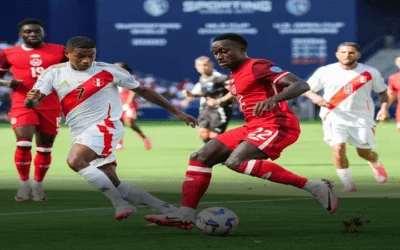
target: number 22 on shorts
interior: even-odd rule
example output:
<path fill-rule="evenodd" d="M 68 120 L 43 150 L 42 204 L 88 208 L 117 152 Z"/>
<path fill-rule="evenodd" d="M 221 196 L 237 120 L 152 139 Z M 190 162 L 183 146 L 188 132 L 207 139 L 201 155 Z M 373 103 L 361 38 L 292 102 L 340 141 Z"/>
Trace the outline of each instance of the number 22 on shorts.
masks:
<path fill-rule="evenodd" d="M 273 135 L 273 132 L 271 130 L 265 129 L 261 127 L 259 127 L 253 132 L 249 134 L 248 133 L 248 138 L 253 140 L 256 141 L 264 141 L 272 135 Z M 278 131 L 274 132 L 277 133 Z"/>

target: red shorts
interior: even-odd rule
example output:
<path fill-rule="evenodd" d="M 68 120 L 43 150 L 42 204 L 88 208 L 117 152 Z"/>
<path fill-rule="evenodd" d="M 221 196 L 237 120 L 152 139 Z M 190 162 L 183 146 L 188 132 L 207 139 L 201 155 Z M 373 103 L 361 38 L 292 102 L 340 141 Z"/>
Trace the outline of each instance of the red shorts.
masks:
<path fill-rule="evenodd" d="M 299 129 L 283 127 L 279 125 L 273 124 L 264 124 L 247 124 L 241 127 L 234 129 L 228 131 L 224 133 L 219 135 L 215 138 L 221 142 L 226 146 L 232 150 L 234 150 L 242 141 L 246 141 L 256 146 L 267 155 L 270 159 L 274 160 L 280 157 L 281 152 L 288 146 L 296 142 L 299 137 L 300 133 Z"/>
<path fill-rule="evenodd" d="M 38 130 L 43 133 L 51 135 L 57 135 L 58 131 L 58 127 L 60 126 L 61 120 L 61 112 L 59 109 L 55 110 L 35 109 L 28 109 L 24 107 L 18 107 L 16 108 L 12 108 L 9 113 L 12 128 L 23 126 L 33 125 L 37 126 Z"/>
<path fill-rule="evenodd" d="M 120 117 L 124 120 L 127 119 L 136 120 L 137 118 L 137 106 L 132 104 L 130 105 L 124 105 L 123 110 L 122 117 Z"/>

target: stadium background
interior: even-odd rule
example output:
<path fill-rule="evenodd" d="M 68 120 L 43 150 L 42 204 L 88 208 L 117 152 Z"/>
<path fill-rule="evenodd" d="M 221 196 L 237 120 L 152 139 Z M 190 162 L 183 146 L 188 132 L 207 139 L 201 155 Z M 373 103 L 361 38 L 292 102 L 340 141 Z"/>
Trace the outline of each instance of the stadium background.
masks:
<path fill-rule="evenodd" d="M 266 58 L 306 79 L 319 66 L 336 61 L 334 53 L 338 44 L 345 41 L 354 41 L 360 44 L 363 56 L 361 61 L 378 68 L 385 77 L 397 70 L 393 63 L 394 56 L 398 55 L 399 22 L 396 16 L 396 1 L 358 0 L 262 0 L 231 1 L 145 0 L 127 0 L 16 0 L 7 2 L 7 11 L 0 16 L 0 20 L 4 24 L 0 40 L 4 46 L 18 42 L 16 24 L 21 20 L 28 17 L 38 18 L 44 22 L 47 33 L 47 42 L 64 44 L 70 36 L 84 35 L 95 39 L 98 45 L 98 60 L 107 62 L 126 61 L 131 65 L 144 84 L 153 87 L 178 106 L 183 97 L 179 90 L 190 87 L 197 82 L 198 75 L 193 66 L 193 60 L 200 55 L 210 55 L 209 48 L 212 38 L 221 33 L 232 32 L 243 34 L 249 41 L 249 56 Z M 141 108 L 139 119 L 166 119 L 171 118 L 167 112 L 140 100 Z M 302 98 L 290 103 L 302 119 L 312 119 L 316 117 L 315 107 L 306 99 Z M 185 111 L 197 116 L 197 104 L 195 101 Z M 1 89 L 2 96 L 6 95 L 8 91 Z M 241 113 L 236 111 L 234 115 L 238 119 Z M 2 98 L 4 105 L 8 102 Z"/>

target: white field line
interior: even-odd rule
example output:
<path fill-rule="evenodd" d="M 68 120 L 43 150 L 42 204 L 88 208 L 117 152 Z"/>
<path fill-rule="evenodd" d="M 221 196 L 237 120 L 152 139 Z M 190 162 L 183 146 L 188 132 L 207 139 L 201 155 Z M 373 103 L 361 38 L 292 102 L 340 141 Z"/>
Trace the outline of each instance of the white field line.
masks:
<path fill-rule="evenodd" d="M 90 208 L 66 209 L 56 210 L 36 211 L 16 212 L 4 213 L 0 213 L 0 216 L 23 215 L 38 214 L 64 213 L 79 212 L 97 211 L 110 210 L 114 208 L 110 207 L 99 207 L 97 208 Z M 299 198 L 293 198 L 271 199 L 247 200 L 223 201 L 200 202 L 200 205 L 207 205 L 228 204 L 251 203 L 255 203 L 278 202 L 292 201 L 301 200 L 312 200 L 315 198 L 307 197 L 301 197 Z M 400 198 L 400 193 L 391 193 L 391 194 L 357 195 L 341 197 L 341 199 L 346 198 L 361 198 L 382 197 L 393 197 Z M 146 207 L 141 205 L 136 207 L 140 208 Z"/>
<path fill-rule="evenodd" d="M 166 177 L 168 178 L 121 178 L 122 181 L 136 182 L 158 182 L 162 183 L 169 182 L 180 182 L 180 184 L 183 180 L 183 176 L 182 178 L 170 178 Z M 46 177 L 46 180 L 50 182 L 59 181 L 80 181 L 84 182 L 85 181 L 82 177 L 78 176 L 76 177 L 48 176 L 50 177 Z M 220 183 L 247 183 L 252 184 L 257 183 L 256 179 L 250 180 L 251 181 L 245 180 L 221 180 L 215 179 L 217 180 L 213 180 L 213 182 Z M 400 181 L 399 183 L 391 183 L 379 184 L 375 183 L 371 178 L 371 182 L 366 183 L 360 182 L 358 182 L 358 185 L 365 186 L 381 186 L 381 185 L 385 186 L 400 185 Z M 0 176 L 0 181 L 1 179 L 8 180 L 12 180 L 19 181 L 18 177 L 10 176 Z M 263 182 L 259 182 L 260 184 Z"/>

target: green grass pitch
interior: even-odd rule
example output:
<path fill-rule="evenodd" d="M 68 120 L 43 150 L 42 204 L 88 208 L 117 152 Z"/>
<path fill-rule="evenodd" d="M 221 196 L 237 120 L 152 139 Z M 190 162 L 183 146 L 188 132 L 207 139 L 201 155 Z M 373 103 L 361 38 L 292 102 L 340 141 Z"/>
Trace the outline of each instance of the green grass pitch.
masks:
<path fill-rule="evenodd" d="M 17 203 L 13 200 L 18 182 L 13 161 L 15 145 L 14 135 L 10 127 L 5 125 L 0 128 L 1 165 L 0 170 L 0 250 L 21 249 L 97 249 L 231 249 L 399 249 L 400 211 L 400 196 L 399 185 L 400 135 L 392 122 L 377 127 L 377 150 L 388 172 L 389 180 L 385 185 L 376 184 L 367 163 L 358 157 L 353 147 L 348 146 L 348 154 L 353 175 L 359 191 L 348 194 L 339 193 L 339 209 L 331 216 L 307 193 L 301 190 L 238 174 L 222 166 L 215 166 L 210 187 L 198 210 L 212 206 L 223 206 L 232 209 L 239 217 L 239 227 L 231 237 L 215 237 L 207 236 L 195 229 L 188 231 L 164 227 L 147 227 L 144 215 L 153 213 L 146 208 L 140 208 L 137 214 L 121 222 L 113 220 L 114 212 L 109 201 L 99 192 L 95 190 L 67 166 L 65 161 L 71 141 L 68 128 L 61 128 L 53 150 L 53 162 L 44 184 L 49 201 L 42 203 Z M 125 151 L 117 152 L 118 164 L 117 170 L 121 179 L 150 191 L 157 196 L 175 204 L 179 204 L 181 184 L 190 154 L 202 146 L 202 142 L 197 138 L 196 131 L 179 123 L 143 122 L 141 128 L 153 141 L 153 150 L 145 151 L 140 138 L 127 128 L 125 134 Z M 339 191 L 341 186 L 331 162 L 329 147 L 322 142 L 322 131 L 320 122 L 302 123 L 302 133 L 298 142 L 287 149 L 277 162 L 293 172 L 311 178 L 330 178 L 336 182 L 335 190 Z M 345 233 L 341 222 L 356 217 L 371 221 L 358 233 Z M 231 127 L 240 126 L 236 121 Z"/>

